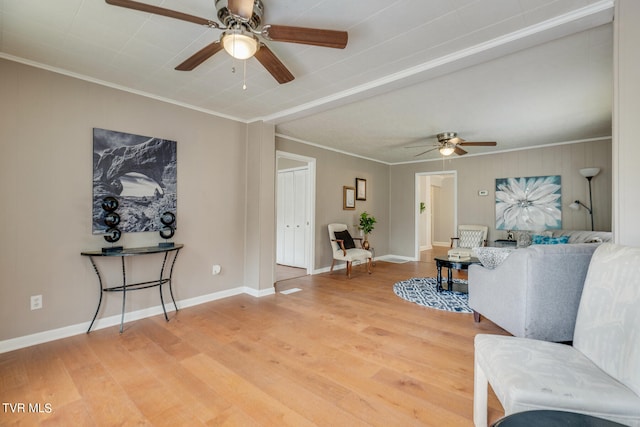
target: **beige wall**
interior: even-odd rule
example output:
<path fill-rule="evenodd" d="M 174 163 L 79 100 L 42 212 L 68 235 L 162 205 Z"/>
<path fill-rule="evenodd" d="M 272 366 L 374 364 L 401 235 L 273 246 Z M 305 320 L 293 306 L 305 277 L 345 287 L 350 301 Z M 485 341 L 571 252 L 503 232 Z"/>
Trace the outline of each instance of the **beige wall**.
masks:
<path fill-rule="evenodd" d="M 364 211 L 374 216 L 378 222 L 369 238 L 377 256 L 388 254 L 389 206 L 389 166 L 383 164 L 293 141 L 276 137 L 276 150 L 296 154 L 316 159 L 316 190 L 315 249 L 314 270 L 330 267 L 332 260 L 327 225 L 334 222 L 349 224 L 351 233 L 355 232 L 353 225 L 358 223 L 358 217 Z M 355 186 L 355 177 L 367 179 L 367 201 L 356 201 L 356 210 L 343 210 L 342 186 Z"/>
<path fill-rule="evenodd" d="M 244 269 L 245 249 L 245 202 L 247 191 L 247 125 L 42 70 L 0 59 L 0 191 L 2 195 L 0 230 L 3 243 L 0 247 L 0 341 L 90 321 L 98 301 L 98 284 L 88 259 L 80 256 L 82 250 L 97 249 L 107 245 L 101 236 L 91 235 L 92 164 L 92 128 L 96 127 L 169 139 L 177 141 L 178 175 L 178 198 L 176 242 L 185 244 L 174 270 L 176 299 L 187 299 L 245 285 Z M 126 261 L 131 279 L 154 278 L 159 270 L 160 258 L 149 257 Z M 156 289 L 129 294 L 127 311 L 157 306 L 159 302 Z M 126 246 L 156 245 L 161 239 L 156 233 L 125 234 L 121 241 Z M 121 301 L 120 295 L 107 295 L 101 316 L 119 314 Z M 114 281 L 120 280 L 118 260 L 105 260 L 103 271 Z M 30 311 L 30 295 L 43 294 L 43 309 Z M 222 265 L 222 273 L 216 277 L 210 273 L 213 263 Z"/>
<path fill-rule="evenodd" d="M 480 156 L 454 157 L 445 161 L 441 160 L 392 166 L 390 174 L 390 233 L 389 250 L 391 254 L 414 257 L 415 253 L 415 219 L 418 209 L 415 199 L 415 175 L 420 172 L 457 171 L 458 186 L 457 207 L 457 224 L 485 224 L 490 227 L 489 240 L 507 237 L 505 232 L 495 230 L 495 178 L 553 175 L 562 175 L 563 229 L 590 229 L 590 219 L 585 210 L 574 211 L 567 207 L 573 200 L 578 199 L 588 204 L 588 182 L 578 172 L 580 168 L 595 166 L 601 168 L 600 174 L 592 180 L 595 222 L 596 230 L 611 230 L 611 141 L 603 141 L 562 145 L 558 146 Z M 488 190 L 488 196 L 478 196 L 478 190 Z"/>
<path fill-rule="evenodd" d="M 277 166 L 278 170 L 283 170 L 306 167 L 309 163 L 301 161 L 286 158 L 282 158 L 277 162 Z"/>
<path fill-rule="evenodd" d="M 640 3 L 636 0 L 617 0 L 614 24 L 614 107 L 613 126 L 614 130 L 613 161 L 615 171 L 613 188 L 614 196 L 614 230 L 616 242 L 627 245 L 640 246 L 640 168 L 637 163 L 640 158 L 640 145 L 637 140 L 640 133 L 640 79 L 640 57 L 638 53 L 638 44 L 640 40 L 640 27 L 636 24 L 640 18 Z"/>
<path fill-rule="evenodd" d="M 276 220 L 275 215 L 275 187 L 276 171 L 274 126 L 265 124 L 261 122 L 254 122 L 249 125 L 248 132 L 248 143 L 246 171 L 247 175 L 246 221 L 246 249 L 244 258 L 246 275 L 245 280 L 248 286 L 259 292 L 252 294 L 258 295 L 273 290 L 274 281 Z"/>

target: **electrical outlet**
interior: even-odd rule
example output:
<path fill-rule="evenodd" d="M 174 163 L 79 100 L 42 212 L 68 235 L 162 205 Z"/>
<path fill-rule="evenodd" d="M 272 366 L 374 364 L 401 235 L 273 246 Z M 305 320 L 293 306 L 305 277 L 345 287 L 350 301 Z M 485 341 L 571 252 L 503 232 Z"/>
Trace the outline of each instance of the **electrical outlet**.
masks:
<path fill-rule="evenodd" d="M 33 295 L 35 296 L 31 296 L 30 302 L 31 310 L 34 310 L 41 309 L 43 305 L 42 296 L 43 295 Z"/>
<path fill-rule="evenodd" d="M 213 275 L 217 275 L 220 274 L 221 270 L 221 266 L 219 265 L 213 265 L 212 268 L 212 273 Z"/>

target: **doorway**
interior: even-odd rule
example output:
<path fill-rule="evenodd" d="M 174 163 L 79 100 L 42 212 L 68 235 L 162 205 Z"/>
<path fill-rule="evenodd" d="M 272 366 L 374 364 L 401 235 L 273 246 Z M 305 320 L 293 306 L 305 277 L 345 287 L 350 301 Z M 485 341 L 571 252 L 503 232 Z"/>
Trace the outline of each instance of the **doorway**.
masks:
<path fill-rule="evenodd" d="M 276 282 L 306 275 L 311 274 L 313 270 L 314 249 L 315 191 L 315 159 L 291 153 L 276 151 L 276 170 L 277 174 L 276 183 Z"/>
<path fill-rule="evenodd" d="M 450 238 L 455 235 L 457 224 L 457 171 L 439 171 L 441 172 L 416 173 L 416 185 L 415 204 L 417 211 L 415 225 L 415 260 L 421 260 L 421 251 L 429 251 L 436 247 L 448 247 L 450 243 Z"/>

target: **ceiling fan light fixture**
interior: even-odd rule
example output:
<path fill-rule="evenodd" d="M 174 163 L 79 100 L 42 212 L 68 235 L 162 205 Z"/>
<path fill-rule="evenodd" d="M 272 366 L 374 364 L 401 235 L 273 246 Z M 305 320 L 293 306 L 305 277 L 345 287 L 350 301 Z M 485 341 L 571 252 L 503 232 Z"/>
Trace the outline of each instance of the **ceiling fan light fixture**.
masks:
<path fill-rule="evenodd" d="M 224 32 L 221 36 L 221 43 L 226 52 L 233 57 L 240 60 L 247 59 L 253 56 L 259 48 L 259 41 L 254 35 L 242 29 L 235 28 Z"/>
<path fill-rule="evenodd" d="M 455 150 L 455 144 L 453 144 L 449 142 L 448 142 L 444 144 L 439 148 L 440 155 L 441 154 L 444 156 L 448 156 L 452 154 Z"/>

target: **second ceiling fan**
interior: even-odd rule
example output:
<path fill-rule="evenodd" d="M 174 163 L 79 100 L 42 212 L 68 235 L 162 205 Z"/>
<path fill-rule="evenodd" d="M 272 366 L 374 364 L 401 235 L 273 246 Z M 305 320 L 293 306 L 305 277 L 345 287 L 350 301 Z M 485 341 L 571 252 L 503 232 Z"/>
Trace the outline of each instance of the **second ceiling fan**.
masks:
<path fill-rule="evenodd" d="M 225 50 L 233 57 L 239 59 L 247 59 L 254 56 L 276 80 L 281 84 L 294 80 L 294 76 L 267 46 L 260 39 L 342 49 L 347 46 L 348 32 L 341 31 L 291 26 L 263 24 L 264 8 L 262 0 L 215 0 L 218 22 L 165 8 L 131 0 L 105 0 L 108 4 L 182 20 L 224 31 L 219 39 L 206 46 L 174 68 L 181 71 L 191 71 L 221 50 Z"/>
<path fill-rule="evenodd" d="M 431 148 L 416 155 L 415 158 L 437 149 L 444 156 L 448 156 L 454 153 L 458 155 L 463 155 L 468 153 L 461 146 L 495 146 L 498 144 L 494 141 L 480 142 L 469 142 L 457 136 L 457 132 L 444 132 L 436 135 L 438 142 Z"/>

